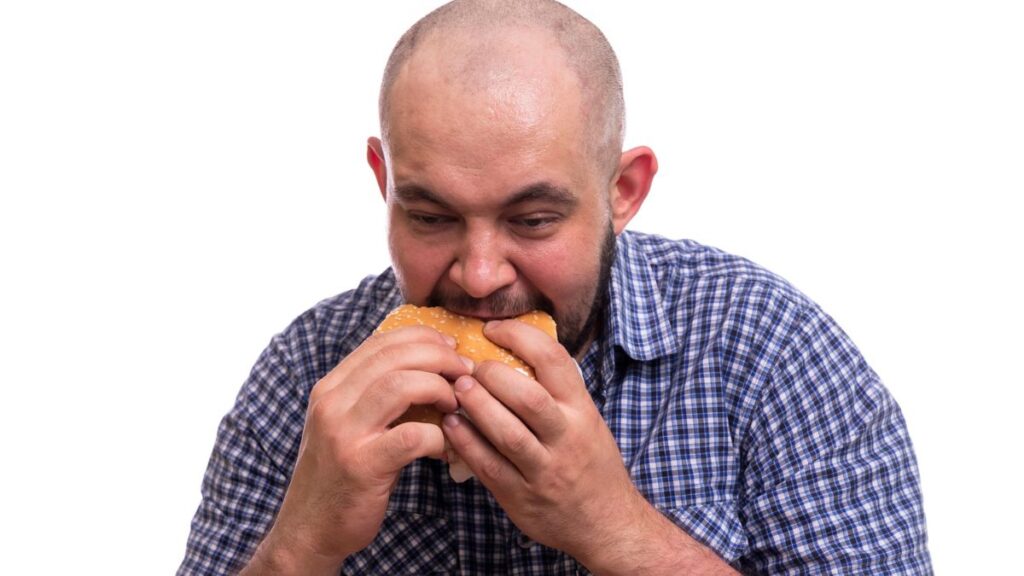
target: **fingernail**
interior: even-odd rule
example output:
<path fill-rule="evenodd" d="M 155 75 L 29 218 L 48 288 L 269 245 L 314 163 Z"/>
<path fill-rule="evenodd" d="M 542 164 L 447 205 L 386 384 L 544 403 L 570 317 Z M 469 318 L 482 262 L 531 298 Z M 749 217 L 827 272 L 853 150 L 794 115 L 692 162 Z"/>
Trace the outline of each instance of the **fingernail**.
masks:
<path fill-rule="evenodd" d="M 443 336 L 446 342 L 450 346 L 454 348 L 457 344 L 457 340 L 453 337 L 449 335 L 445 334 L 443 334 Z"/>
<path fill-rule="evenodd" d="M 452 414 L 448 414 L 443 417 L 442 422 L 444 426 L 450 428 L 454 428 L 459 426 L 459 421 L 458 417 Z"/>
<path fill-rule="evenodd" d="M 500 325 L 502 321 L 500 320 L 492 320 L 490 321 L 489 321 L 485 324 L 484 329 L 487 330 L 495 329 Z"/>
<path fill-rule="evenodd" d="M 464 392 L 471 388 L 474 384 L 472 377 L 464 376 L 459 378 L 455 381 L 454 386 L 455 391 L 460 392 Z"/>
<path fill-rule="evenodd" d="M 466 357 L 462 356 L 460 356 L 461 359 L 463 363 L 470 372 L 474 371 L 475 366 L 474 362 L 470 359 Z"/>

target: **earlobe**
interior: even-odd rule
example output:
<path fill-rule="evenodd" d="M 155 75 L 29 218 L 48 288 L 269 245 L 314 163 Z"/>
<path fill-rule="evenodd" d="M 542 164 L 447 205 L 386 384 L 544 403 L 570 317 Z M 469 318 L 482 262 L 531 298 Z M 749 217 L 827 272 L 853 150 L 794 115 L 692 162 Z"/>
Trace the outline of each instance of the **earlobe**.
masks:
<path fill-rule="evenodd" d="M 637 147 L 624 152 L 621 157 L 616 179 L 612 183 L 610 191 L 610 205 L 612 221 L 615 234 L 621 233 L 640 208 L 648 194 L 654 177 L 658 169 L 657 159 L 653 151 L 647 147 Z"/>
<path fill-rule="evenodd" d="M 387 184 L 387 172 L 384 152 L 381 140 L 375 137 L 368 138 L 366 156 L 368 164 L 373 172 L 379 188 L 382 197 L 386 202 Z"/>

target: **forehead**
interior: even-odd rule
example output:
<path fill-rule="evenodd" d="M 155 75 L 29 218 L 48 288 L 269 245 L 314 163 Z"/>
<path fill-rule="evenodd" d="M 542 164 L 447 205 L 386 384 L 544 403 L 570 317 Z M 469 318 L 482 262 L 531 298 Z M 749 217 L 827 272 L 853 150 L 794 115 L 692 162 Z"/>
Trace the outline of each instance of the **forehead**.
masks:
<path fill-rule="evenodd" d="M 546 44 L 521 39 L 511 44 L 501 42 L 470 50 L 466 47 L 424 47 L 408 60 L 396 78 L 389 101 L 387 133 L 385 139 L 391 171 L 397 185 L 410 181 L 422 186 L 451 187 L 452 182 L 467 183 L 478 188 L 500 183 L 507 190 L 543 181 L 574 190 L 589 184 L 580 89 L 575 75 L 567 71 L 559 51 Z M 478 54 L 481 49 L 489 50 L 485 57 Z"/>

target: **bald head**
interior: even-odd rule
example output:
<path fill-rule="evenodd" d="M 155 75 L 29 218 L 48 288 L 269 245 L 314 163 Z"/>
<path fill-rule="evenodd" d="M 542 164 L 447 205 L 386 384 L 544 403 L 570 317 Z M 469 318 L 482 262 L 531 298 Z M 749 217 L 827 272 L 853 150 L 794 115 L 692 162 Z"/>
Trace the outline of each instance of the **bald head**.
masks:
<path fill-rule="evenodd" d="M 393 90 L 402 90 L 407 84 L 398 81 L 414 71 L 422 76 L 425 69 L 436 89 L 458 90 L 471 95 L 483 106 L 523 107 L 517 100 L 539 98 L 556 91 L 573 90 L 578 96 L 566 101 L 569 108 L 558 112 L 578 114 L 586 133 L 581 134 L 584 151 L 604 170 L 615 171 L 622 148 L 624 121 L 621 73 L 613 50 L 598 28 L 574 11 L 553 0 L 455 0 L 430 13 L 415 24 L 400 39 L 388 60 L 380 92 L 379 108 L 382 136 L 387 144 L 392 125 L 403 121 L 394 109 Z"/>

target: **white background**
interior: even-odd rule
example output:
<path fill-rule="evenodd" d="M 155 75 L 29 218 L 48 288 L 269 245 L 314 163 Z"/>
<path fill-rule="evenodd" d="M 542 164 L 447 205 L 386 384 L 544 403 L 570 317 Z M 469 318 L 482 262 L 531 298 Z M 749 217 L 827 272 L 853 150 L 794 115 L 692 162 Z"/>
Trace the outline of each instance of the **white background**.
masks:
<path fill-rule="evenodd" d="M 216 428 L 261 348 L 298 313 L 387 265 L 382 204 L 364 162 L 365 137 L 376 133 L 376 85 L 393 42 L 434 2 L 13 2 L 0 6 L 0 422 L 5 573 L 172 573 L 180 559 Z M 1024 20 L 1016 2 L 582 2 L 569 2 L 603 28 L 621 57 L 627 89 L 628 145 L 649 144 L 659 155 L 662 169 L 633 229 L 691 238 L 749 257 L 790 279 L 844 325 L 903 407 L 917 449 L 934 563 L 940 574 L 989 574 L 1016 566 L 1022 509 L 1019 478 L 1022 326 L 1020 207 L 1024 153 Z"/>

